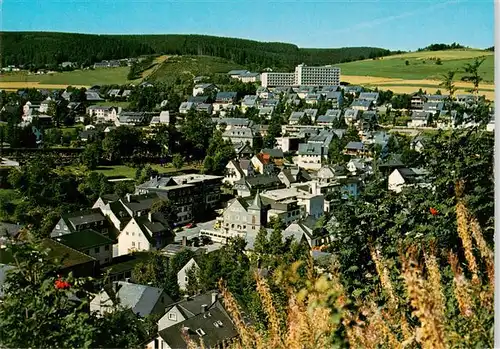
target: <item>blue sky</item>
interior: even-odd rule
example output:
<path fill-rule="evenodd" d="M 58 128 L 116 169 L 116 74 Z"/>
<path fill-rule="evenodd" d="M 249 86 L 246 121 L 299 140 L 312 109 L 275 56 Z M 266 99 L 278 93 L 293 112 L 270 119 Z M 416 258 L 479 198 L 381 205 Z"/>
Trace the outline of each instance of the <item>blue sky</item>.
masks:
<path fill-rule="evenodd" d="M 262 41 L 276 41 L 293 43 L 301 47 L 324 47 L 373 46 L 391 49 L 414 50 L 432 43 L 447 43 L 458 42 L 468 46 L 482 48 L 493 46 L 494 38 L 494 0 L 412 0 L 364 0 L 283 1 L 241 0 L 211 1 L 171 0 L 57 0 L 0 0 L 2 8 L 2 29 L 6 31 L 54 31 L 111 34 L 136 34 L 140 33 L 163 34 L 171 33 L 204 34 L 244 38 Z"/>

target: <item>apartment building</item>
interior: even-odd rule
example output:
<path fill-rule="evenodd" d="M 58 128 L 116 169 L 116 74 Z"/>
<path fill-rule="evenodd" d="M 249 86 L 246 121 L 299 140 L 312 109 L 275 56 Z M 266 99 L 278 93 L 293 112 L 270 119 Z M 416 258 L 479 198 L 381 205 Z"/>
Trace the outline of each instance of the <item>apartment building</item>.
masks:
<path fill-rule="evenodd" d="M 340 85 L 340 68 L 329 65 L 325 66 L 308 66 L 304 64 L 300 64 L 295 69 L 295 73 L 269 72 L 262 73 L 261 78 L 262 87 L 291 86 L 325 86 Z"/>
<path fill-rule="evenodd" d="M 265 72 L 261 74 L 261 83 L 262 87 L 266 87 L 287 86 L 293 86 L 295 83 L 295 73 L 272 72 Z"/>

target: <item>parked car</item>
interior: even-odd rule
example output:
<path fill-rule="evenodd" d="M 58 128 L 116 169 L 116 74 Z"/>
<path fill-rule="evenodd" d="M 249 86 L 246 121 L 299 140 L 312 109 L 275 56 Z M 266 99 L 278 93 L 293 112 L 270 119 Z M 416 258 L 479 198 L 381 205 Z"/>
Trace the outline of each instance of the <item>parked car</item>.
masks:
<path fill-rule="evenodd" d="M 190 229 L 196 227 L 196 223 L 192 222 L 193 223 L 188 223 L 185 227 L 186 229 Z"/>

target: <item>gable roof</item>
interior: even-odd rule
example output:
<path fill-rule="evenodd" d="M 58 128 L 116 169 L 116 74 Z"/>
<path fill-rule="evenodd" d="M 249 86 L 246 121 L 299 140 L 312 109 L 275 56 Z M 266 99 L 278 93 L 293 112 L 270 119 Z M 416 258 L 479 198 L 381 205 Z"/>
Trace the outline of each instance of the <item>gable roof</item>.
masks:
<path fill-rule="evenodd" d="M 113 288 L 108 286 L 103 289 L 108 294 L 115 304 L 117 303 L 126 308 L 131 308 L 133 312 L 143 317 L 151 314 L 155 306 L 159 301 L 161 296 L 166 297 L 164 304 L 173 303 L 172 299 L 164 293 L 162 289 L 154 287 L 121 281 L 113 282 Z"/>
<path fill-rule="evenodd" d="M 63 244 L 48 238 L 42 240 L 41 245 L 42 247 L 50 249 L 50 251 L 48 255 L 49 259 L 58 259 L 61 264 L 62 268 L 69 268 L 74 266 L 91 262 L 96 262 L 96 259 L 81 252 L 64 245 Z"/>
<path fill-rule="evenodd" d="M 217 301 L 216 305 L 208 309 L 205 313 L 201 313 L 186 320 L 160 331 L 159 335 L 171 348 L 182 349 L 187 348 L 187 344 L 183 336 L 186 335 L 195 342 L 199 342 L 200 338 L 196 331 L 200 328 L 204 334 L 201 338 L 206 348 L 213 348 L 232 338 L 236 337 L 238 334 L 230 318 Z M 218 322 L 223 325 L 213 325 Z"/>
<path fill-rule="evenodd" d="M 361 142 L 355 142 L 351 141 L 346 145 L 345 149 L 359 150 L 363 150 L 364 148 L 364 144 Z"/>
<path fill-rule="evenodd" d="M 96 231 L 91 229 L 81 231 L 77 232 L 54 237 L 54 241 L 55 240 L 67 246 L 79 251 L 82 251 L 97 247 L 108 245 L 112 245 L 114 242 L 113 240 L 101 234 Z"/>
<path fill-rule="evenodd" d="M 265 148 L 261 150 L 261 153 L 265 154 L 269 154 L 271 157 L 276 158 L 283 158 L 284 156 L 283 150 L 274 148 L 273 149 L 267 148 Z"/>
<path fill-rule="evenodd" d="M 323 155 L 323 148 L 322 144 L 316 143 L 303 143 L 299 144 L 298 154 L 301 155 Z"/>

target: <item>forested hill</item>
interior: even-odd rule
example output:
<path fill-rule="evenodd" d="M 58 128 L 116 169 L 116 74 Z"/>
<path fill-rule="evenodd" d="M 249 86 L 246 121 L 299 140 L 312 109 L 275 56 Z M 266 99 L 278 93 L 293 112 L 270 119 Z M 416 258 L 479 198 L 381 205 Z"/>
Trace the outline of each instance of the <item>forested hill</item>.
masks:
<path fill-rule="evenodd" d="M 67 61 L 82 63 L 87 65 L 104 60 L 126 58 L 152 54 L 204 55 L 221 57 L 242 65 L 251 65 L 263 68 L 270 67 L 291 69 L 294 65 L 302 63 L 313 65 L 332 64 L 368 58 L 372 58 L 389 55 L 391 51 L 381 48 L 361 47 L 326 49 L 308 49 L 300 48 L 293 44 L 255 41 L 240 39 L 199 35 L 98 35 L 46 32 L 1 32 L 1 43 L 2 65 L 9 65 L 32 64 L 37 66 L 58 64 Z"/>

